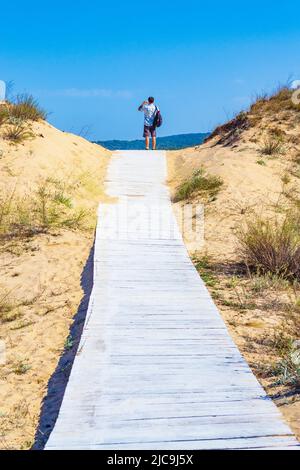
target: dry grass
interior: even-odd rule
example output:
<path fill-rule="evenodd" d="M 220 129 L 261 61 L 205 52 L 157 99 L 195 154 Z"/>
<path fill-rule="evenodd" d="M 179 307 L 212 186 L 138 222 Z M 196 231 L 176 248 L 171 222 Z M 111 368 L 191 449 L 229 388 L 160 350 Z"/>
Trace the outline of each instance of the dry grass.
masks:
<path fill-rule="evenodd" d="M 217 127 L 206 140 L 206 142 L 216 137 L 219 137 L 218 144 L 231 145 L 237 141 L 243 132 L 253 127 L 254 128 L 267 118 L 270 122 L 274 121 L 280 121 L 280 119 L 295 121 L 299 120 L 300 104 L 295 104 L 292 99 L 293 90 L 291 90 L 286 86 L 282 86 L 269 95 L 267 94 L 258 95 L 248 110 L 240 113 L 233 119 L 223 125 Z M 271 148 L 271 153 L 265 153 L 268 155 L 275 153 L 280 147 L 279 143 L 275 143 L 275 151 L 272 146 L 276 140 L 270 146 L 266 144 L 266 149 Z M 278 129 L 277 138 L 281 139 L 284 134 L 282 130 Z M 276 138 L 276 130 L 270 128 L 270 133 Z"/>
<path fill-rule="evenodd" d="M 233 119 L 222 125 L 217 127 L 203 142 L 206 142 L 217 136 L 225 135 L 228 139 L 233 138 L 238 130 L 248 129 L 249 125 L 249 121 L 247 113 L 243 111 L 237 114 Z M 222 141 L 221 143 L 226 143 Z"/>
<path fill-rule="evenodd" d="M 33 134 L 30 128 L 21 120 L 17 118 L 9 118 L 7 125 L 5 129 L 2 134 L 3 139 L 8 140 L 13 143 L 17 144 L 22 142 L 33 137 Z"/>
<path fill-rule="evenodd" d="M 299 309 L 299 283 L 285 280 L 280 276 L 268 273 L 260 273 L 254 274 L 250 271 L 237 264 L 228 264 L 217 263 L 205 255 L 194 254 L 193 261 L 202 278 L 208 287 L 214 299 L 234 332 L 238 332 L 236 339 L 247 359 L 268 390 L 268 386 L 274 392 L 275 386 L 279 390 L 290 390 L 296 393 L 300 387 L 300 345 L 298 340 L 300 332 Z M 278 321 L 281 326 L 277 326 Z"/>
<path fill-rule="evenodd" d="M 31 127 L 32 122 L 46 119 L 47 114 L 40 106 L 37 100 L 31 95 L 23 94 L 24 95 L 19 95 L 15 98 L 14 102 L 10 102 L 0 106 L 0 127 L 3 127 L 2 132 L 2 138 L 16 144 L 20 143 L 34 136 Z"/>
<path fill-rule="evenodd" d="M 12 104 L 8 108 L 9 112 L 9 116 L 12 118 L 18 119 L 22 121 L 32 121 L 45 120 L 47 116 L 46 111 L 42 108 L 37 100 L 31 95 L 25 94 L 17 95 L 17 96 Z"/>
<path fill-rule="evenodd" d="M 262 116 L 271 115 L 277 115 L 283 111 L 300 111 L 300 105 L 294 104 L 292 98 L 293 90 L 290 90 L 287 86 L 283 86 L 278 88 L 275 92 L 270 95 L 265 95 L 261 97 L 257 97 L 255 101 L 251 106 L 249 111 L 253 116 L 258 115 L 264 115 Z"/>
<path fill-rule="evenodd" d="M 174 202 L 185 200 L 196 194 L 210 198 L 215 198 L 222 186 L 223 182 L 221 178 L 217 176 L 207 174 L 202 167 L 194 172 L 192 176 L 179 185 L 177 189 L 173 198 Z"/>
<path fill-rule="evenodd" d="M 6 106 L 0 106 L 0 126 L 1 126 L 7 122 L 9 116 L 8 115 L 8 114 Z"/>
<path fill-rule="evenodd" d="M 240 251 L 242 258 L 246 264 L 257 271 L 266 272 L 287 278 L 300 278 L 300 214 L 298 210 L 293 210 L 286 213 L 283 218 L 275 217 L 269 218 L 255 216 L 246 222 L 246 228 L 239 231 L 238 236 L 240 244 Z"/>
<path fill-rule="evenodd" d="M 74 208 L 72 198 L 74 191 L 71 187 L 62 181 L 48 178 L 41 181 L 39 185 L 30 192 L 22 196 L 18 195 L 16 188 L 10 191 L 3 190 L 0 196 L 0 237 L 5 240 L 22 236 L 31 236 L 38 233 L 44 233 L 53 228 L 84 229 L 89 215 L 88 211 L 82 208 Z"/>
<path fill-rule="evenodd" d="M 0 321 L 1 323 L 10 321 L 15 319 L 17 314 L 13 311 L 16 309 L 15 301 L 12 298 L 12 293 L 9 291 L 5 289 L 1 288 L 0 291 Z"/>
<path fill-rule="evenodd" d="M 260 146 L 259 151 L 262 155 L 271 156 L 272 156 L 284 153 L 284 148 L 282 139 L 279 137 L 274 137 L 268 136 L 270 137 L 265 138 L 263 142 Z"/>

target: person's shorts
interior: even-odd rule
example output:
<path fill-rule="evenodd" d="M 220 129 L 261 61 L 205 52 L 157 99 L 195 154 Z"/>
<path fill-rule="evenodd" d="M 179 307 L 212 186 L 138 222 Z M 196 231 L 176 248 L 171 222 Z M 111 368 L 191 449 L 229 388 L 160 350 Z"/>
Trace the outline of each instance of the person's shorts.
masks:
<path fill-rule="evenodd" d="M 153 137 L 151 138 L 156 137 L 156 128 L 153 126 L 148 126 L 144 125 L 144 130 L 143 137 L 151 137 L 149 136 Z"/>

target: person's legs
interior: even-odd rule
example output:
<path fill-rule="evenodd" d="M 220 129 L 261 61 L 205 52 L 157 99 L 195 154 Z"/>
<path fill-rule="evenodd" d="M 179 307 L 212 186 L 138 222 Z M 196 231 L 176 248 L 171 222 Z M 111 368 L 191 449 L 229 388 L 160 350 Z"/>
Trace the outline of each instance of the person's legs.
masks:
<path fill-rule="evenodd" d="M 152 145 L 152 149 L 155 150 L 156 150 L 156 128 L 154 127 L 151 128 Z"/>
<path fill-rule="evenodd" d="M 143 136 L 145 139 L 145 145 L 147 151 L 149 149 L 150 131 L 150 130 L 148 126 L 144 125 L 144 131 Z"/>

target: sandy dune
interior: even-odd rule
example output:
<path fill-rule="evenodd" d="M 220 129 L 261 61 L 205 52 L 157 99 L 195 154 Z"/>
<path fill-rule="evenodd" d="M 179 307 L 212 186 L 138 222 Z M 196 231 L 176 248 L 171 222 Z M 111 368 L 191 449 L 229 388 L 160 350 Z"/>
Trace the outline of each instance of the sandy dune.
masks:
<path fill-rule="evenodd" d="M 295 338 L 296 333 L 291 311 L 298 315 L 297 299 L 299 294 L 297 287 L 273 284 L 263 286 L 263 280 L 252 278 L 240 273 L 238 245 L 236 230 L 243 225 L 246 219 L 254 214 L 271 215 L 276 212 L 276 205 L 283 197 L 283 191 L 296 195 L 299 188 L 299 178 L 293 175 L 296 167 L 295 156 L 297 149 L 288 150 L 282 155 L 263 158 L 263 165 L 258 145 L 252 142 L 255 136 L 260 134 L 260 129 L 254 128 L 244 133 L 235 145 L 215 145 L 218 139 L 213 139 L 198 147 L 168 152 L 169 186 L 174 194 L 179 184 L 191 176 L 195 170 L 203 166 L 209 174 L 221 176 L 224 184 L 215 200 L 205 202 L 205 237 L 204 244 L 199 246 L 199 242 L 190 242 L 192 236 L 187 231 L 184 235 L 190 255 L 200 258 L 207 257 L 209 266 L 205 272 L 209 288 L 235 341 L 256 375 L 266 390 L 274 399 L 299 439 L 300 436 L 300 409 L 299 394 L 290 392 L 290 386 L 276 383 L 276 379 L 268 371 L 279 360 L 278 353 L 272 346 L 275 335 L 290 334 Z M 196 204 L 203 201 L 197 193 L 187 201 L 174 204 L 175 209 L 187 203 Z M 293 136 L 297 136 L 298 127 L 290 126 L 289 131 Z"/>
<path fill-rule="evenodd" d="M 0 415 L 0 448 L 9 449 L 28 448 L 32 445 L 39 417 L 42 400 L 45 395 L 49 378 L 54 371 L 65 346 L 72 348 L 75 339 L 71 338 L 66 343 L 70 325 L 84 294 L 84 281 L 82 274 L 93 244 L 93 229 L 96 219 L 96 209 L 100 200 L 105 197 L 102 185 L 110 153 L 104 149 L 77 136 L 61 132 L 47 123 L 41 122 L 33 124 L 34 138 L 27 140 L 22 144 L 12 145 L 0 138 L 0 189 L 2 196 L 15 189 L 17 196 L 30 195 L 44 179 L 58 180 L 64 186 L 74 208 L 89 210 L 86 226 L 82 229 L 52 228 L 47 232 L 30 237 L 2 240 L 0 247 L 0 267 L 1 271 L 0 294 L 2 301 L 2 310 L 0 314 L 0 340 L 5 341 L 7 359 L 6 364 L 0 366 L 1 396 Z"/>

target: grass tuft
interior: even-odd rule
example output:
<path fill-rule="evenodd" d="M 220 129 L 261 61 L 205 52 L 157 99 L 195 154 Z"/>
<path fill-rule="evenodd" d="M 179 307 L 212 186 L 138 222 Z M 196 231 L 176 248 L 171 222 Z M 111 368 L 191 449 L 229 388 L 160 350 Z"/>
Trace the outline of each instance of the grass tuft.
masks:
<path fill-rule="evenodd" d="M 250 267 L 261 273 L 270 273 L 287 279 L 300 278 L 300 214 L 298 210 L 294 210 L 286 213 L 283 218 L 266 219 L 257 216 L 252 220 L 247 222 L 246 228 L 239 231 L 237 235 L 240 243 L 240 252 L 245 263 Z"/>
<path fill-rule="evenodd" d="M 261 146 L 260 145 L 259 151 L 262 155 L 271 156 L 281 154 L 285 151 L 284 150 L 282 139 L 278 137 L 269 137 L 264 140 L 264 141 Z"/>
<path fill-rule="evenodd" d="M 31 368 L 31 366 L 23 361 L 21 360 L 15 363 L 13 367 L 13 372 L 18 375 L 22 375 L 27 373 Z"/>
<path fill-rule="evenodd" d="M 176 202 L 190 198 L 193 195 L 198 194 L 203 196 L 205 195 L 211 198 L 215 197 L 221 189 L 223 182 L 221 178 L 217 176 L 207 174 L 203 168 L 196 170 L 190 178 L 186 180 L 177 188 L 173 201 Z"/>
<path fill-rule="evenodd" d="M 40 106 L 38 101 L 30 94 L 22 94 L 17 96 L 14 102 L 9 108 L 9 113 L 10 117 L 24 121 L 32 121 L 45 120 L 47 116 L 46 111 Z"/>
<path fill-rule="evenodd" d="M 24 124 L 24 122 L 19 119 L 15 118 L 11 119 L 9 119 L 9 123 L 4 132 L 3 133 L 3 138 L 12 142 L 16 144 L 33 137 L 33 134 L 26 124 Z"/>
<path fill-rule="evenodd" d="M 39 185 L 29 193 L 22 196 L 17 195 L 16 190 L 8 192 L 4 190 L 0 195 L 0 237 L 3 239 L 31 236 L 38 233 L 45 233 L 53 228 L 84 229 L 86 220 L 89 214 L 87 210 L 80 208 L 74 208 L 71 195 L 66 192 L 67 190 L 72 191 L 72 189 L 64 186 L 62 182 L 50 179 L 41 180 Z"/>
<path fill-rule="evenodd" d="M 295 340 L 290 336 L 283 331 L 280 331 L 274 334 L 273 344 L 275 349 L 280 358 L 274 366 L 272 371 L 274 375 L 278 377 L 277 385 L 290 385 L 298 389 L 300 388 L 300 347 L 299 340 Z"/>

